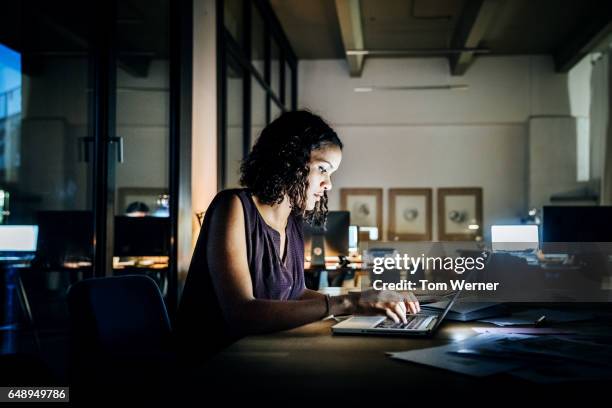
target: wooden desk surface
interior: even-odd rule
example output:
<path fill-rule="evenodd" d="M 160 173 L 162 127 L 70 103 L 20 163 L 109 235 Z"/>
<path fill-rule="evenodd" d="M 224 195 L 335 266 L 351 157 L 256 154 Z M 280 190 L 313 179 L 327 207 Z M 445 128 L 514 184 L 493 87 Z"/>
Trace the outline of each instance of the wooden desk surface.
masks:
<path fill-rule="evenodd" d="M 346 393 L 353 399 L 362 400 L 365 390 L 371 396 L 397 389 L 404 395 L 408 390 L 417 389 L 438 392 L 441 386 L 457 395 L 462 394 L 492 380 L 473 378 L 431 367 L 391 359 L 384 352 L 425 348 L 465 339 L 478 334 L 470 327 L 487 326 L 479 323 L 445 323 L 434 338 L 402 338 L 396 337 L 332 335 L 331 327 L 336 321 L 328 320 L 310 324 L 288 331 L 273 334 L 247 337 L 237 342 L 213 358 L 206 371 L 210 374 L 207 382 L 221 386 L 236 384 L 239 389 L 252 395 L 295 395 L 301 395 L 306 398 L 337 397 L 344 401 Z M 510 378 L 514 382 L 520 381 Z"/>
<path fill-rule="evenodd" d="M 206 383 L 214 388 L 222 389 L 230 385 L 237 395 L 261 396 L 265 402 L 277 397 L 280 401 L 299 395 L 301 399 L 317 401 L 324 397 L 346 401 L 361 401 L 382 396 L 383 401 L 404 401 L 409 392 L 418 390 L 418 395 L 426 399 L 433 395 L 437 399 L 472 400 L 476 394 L 482 397 L 506 395 L 510 398 L 520 398 L 543 392 L 553 387 L 558 396 L 558 385 L 544 385 L 532 383 L 504 374 L 482 378 L 475 378 L 432 367 L 392 359 L 386 355 L 386 351 L 402 351 L 443 345 L 477 335 L 471 327 L 486 327 L 491 325 L 474 322 L 465 323 L 445 322 L 434 338 L 401 338 L 397 337 L 332 335 L 331 326 L 336 322 L 330 320 L 312 323 L 289 331 L 266 335 L 250 336 L 242 339 L 215 356 L 205 370 Z M 561 388 L 564 392 L 580 394 L 587 390 L 592 394 L 591 386 L 593 382 L 565 385 Z"/>

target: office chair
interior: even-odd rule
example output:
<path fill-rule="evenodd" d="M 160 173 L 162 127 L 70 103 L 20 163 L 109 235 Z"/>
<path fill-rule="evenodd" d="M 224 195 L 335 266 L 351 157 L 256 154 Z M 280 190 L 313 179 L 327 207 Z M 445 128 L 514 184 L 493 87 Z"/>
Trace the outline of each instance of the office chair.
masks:
<path fill-rule="evenodd" d="M 72 377 L 74 382 L 81 385 L 84 390 L 104 384 L 123 386 L 131 392 L 135 384 L 151 389 L 151 385 L 162 385 L 166 380 L 174 362 L 172 350 L 171 327 L 167 311 L 158 287 L 152 278 L 141 275 L 127 275 L 123 276 L 87 279 L 77 282 L 68 289 L 67 298 L 71 324 Z"/>

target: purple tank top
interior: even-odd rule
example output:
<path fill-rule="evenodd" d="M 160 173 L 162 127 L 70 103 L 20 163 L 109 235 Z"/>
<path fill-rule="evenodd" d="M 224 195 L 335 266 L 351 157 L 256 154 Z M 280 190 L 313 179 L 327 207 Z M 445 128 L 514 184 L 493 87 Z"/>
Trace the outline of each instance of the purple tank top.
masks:
<path fill-rule="evenodd" d="M 232 195 L 237 195 L 242 204 L 244 215 L 248 265 L 252 281 L 254 298 L 259 299 L 291 300 L 300 298 L 305 288 L 304 277 L 304 250 L 302 222 L 299 216 L 290 215 L 286 228 L 286 247 L 283 259 L 280 259 L 280 233 L 267 225 L 257 208 L 248 189 L 233 189 L 219 192 L 208 207 L 193 255 L 183 291 L 177 316 L 176 329 L 179 341 L 183 342 L 188 349 L 193 349 L 213 351 L 230 343 L 236 339 L 231 337 L 222 313 L 218 298 L 213 286 L 207 260 L 207 232 L 219 206 L 229 204 Z"/>
<path fill-rule="evenodd" d="M 238 195 L 244 208 L 246 234 L 247 254 L 255 298 L 262 299 L 276 299 L 281 300 L 296 299 L 300 297 L 305 289 L 304 278 L 304 248 L 302 226 L 301 221 L 296 217 L 291 215 L 288 220 L 285 232 L 286 233 L 285 248 L 282 261 L 280 257 L 280 233 L 268 225 L 259 212 L 248 190 L 239 190 Z"/>

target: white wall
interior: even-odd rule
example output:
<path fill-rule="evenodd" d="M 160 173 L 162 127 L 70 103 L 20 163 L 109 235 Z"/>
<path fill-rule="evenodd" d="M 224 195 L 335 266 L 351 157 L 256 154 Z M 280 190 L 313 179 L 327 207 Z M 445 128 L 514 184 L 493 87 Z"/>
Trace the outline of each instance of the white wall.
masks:
<path fill-rule="evenodd" d="M 529 122 L 529 181 L 528 185 L 529 191 L 528 197 L 530 207 L 539 207 L 550 203 L 549 199 L 552 194 L 572 191 L 586 184 L 578 181 L 578 158 L 576 153 L 578 142 L 578 128 L 581 123 L 581 118 L 569 117 L 546 117 L 542 118 L 532 118 Z"/>
<path fill-rule="evenodd" d="M 339 209 L 339 189 L 345 187 L 381 187 L 385 189 L 383 219 L 385 231 L 387 227 L 387 188 L 483 186 L 485 233 L 492 223 L 517 223 L 526 210 L 528 201 L 528 119 L 535 116 L 568 116 L 589 111 L 580 85 L 588 75 L 581 71 L 574 81 L 575 102 L 572 107 L 568 87 L 568 75 L 555 74 L 552 59 L 543 56 L 479 57 L 463 77 L 450 77 L 447 61 L 441 58 L 413 59 L 367 59 L 361 78 L 350 78 L 344 60 L 302 60 L 299 65 L 299 107 L 309 109 L 323 116 L 337 132 L 345 145 L 343 164 L 333 178 L 334 187 L 330 195 L 330 209 Z M 416 86 L 466 84 L 470 88 L 465 90 L 392 91 L 354 92 L 354 88 L 372 86 Z M 434 216 L 434 238 L 437 239 L 437 228 Z M 436 198 L 434 193 L 434 214 L 436 210 Z"/>
<path fill-rule="evenodd" d="M 216 2 L 212 0 L 194 0 L 193 69 L 192 139 L 192 204 L 194 212 L 200 212 L 205 210 L 217 192 L 217 130 L 217 109 L 216 30 Z M 198 227 L 194 217 L 194 242 L 197 237 Z"/>

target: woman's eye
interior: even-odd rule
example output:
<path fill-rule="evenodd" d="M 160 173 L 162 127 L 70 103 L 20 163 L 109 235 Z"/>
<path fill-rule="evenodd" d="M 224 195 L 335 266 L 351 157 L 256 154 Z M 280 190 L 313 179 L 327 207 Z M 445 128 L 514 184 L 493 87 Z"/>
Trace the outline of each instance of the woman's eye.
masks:
<path fill-rule="evenodd" d="M 324 167 L 320 166 L 319 165 L 319 169 L 322 173 L 326 173 L 327 171 Z"/>

